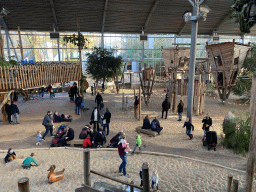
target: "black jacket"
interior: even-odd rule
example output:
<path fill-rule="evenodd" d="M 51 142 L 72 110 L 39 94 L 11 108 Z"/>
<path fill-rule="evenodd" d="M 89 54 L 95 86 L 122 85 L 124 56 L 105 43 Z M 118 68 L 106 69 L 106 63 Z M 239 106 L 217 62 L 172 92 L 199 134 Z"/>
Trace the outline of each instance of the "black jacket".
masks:
<path fill-rule="evenodd" d="M 111 114 L 108 110 L 104 115 L 104 118 L 102 119 L 106 119 L 106 123 L 110 123 Z"/>
<path fill-rule="evenodd" d="M 14 155 L 16 155 L 16 153 L 14 152 L 10 154 L 10 152 L 9 154 L 8 152 L 4 160 L 6 164 L 8 162 L 8 158 Z"/>
<path fill-rule="evenodd" d="M 205 131 L 209 131 L 209 129 L 212 124 L 212 119 L 210 118 L 208 119 L 206 118 L 202 120 L 202 123 L 204 123 L 203 126 L 202 130 L 203 128 Z M 209 125 L 207 128 L 206 125 Z"/>
<path fill-rule="evenodd" d="M 78 96 L 80 97 L 76 97 L 75 102 L 76 106 L 80 106 L 82 102 L 82 97 Z"/>
<path fill-rule="evenodd" d="M 95 103 L 96 101 L 98 105 L 99 104 L 103 102 L 103 99 L 101 95 L 99 94 L 98 94 L 95 99 Z"/>
<path fill-rule="evenodd" d="M 18 113 L 20 113 L 18 108 L 16 104 L 12 103 L 10 107 L 10 112 L 12 115 L 16 113 L 20 114 Z"/>
<path fill-rule="evenodd" d="M 94 121 L 94 111 L 93 109 L 91 116 L 91 121 Z M 98 118 L 97 116 L 97 121 L 101 120 L 100 119 L 100 115 L 99 110 L 97 110 L 98 114 L 97 112 L 98 116 L 97 114 Z"/>
<path fill-rule="evenodd" d="M 98 131 L 97 133 L 95 133 L 92 139 L 92 141 L 99 142 L 106 142 L 106 138 L 104 134 L 102 133 L 101 135 Z"/>
<path fill-rule="evenodd" d="M 5 110 L 7 114 L 10 114 L 10 109 L 11 105 L 7 104 L 5 104 Z"/>
<path fill-rule="evenodd" d="M 143 125 L 142 129 L 151 129 L 151 125 L 149 119 L 144 118 L 146 119 L 143 120 Z"/>
<path fill-rule="evenodd" d="M 178 109 L 178 113 L 182 113 L 183 111 L 183 104 L 179 103 L 178 107 L 177 105 Z"/>
<path fill-rule="evenodd" d="M 64 136 L 69 138 L 66 140 L 70 140 L 74 139 L 74 130 L 71 128 L 69 128 L 69 129 L 66 136 Z"/>
<path fill-rule="evenodd" d="M 168 111 L 170 108 L 170 102 L 169 104 L 168 100 L 165 100 L 162 104 L 162 108 L 164 111 Z"/>

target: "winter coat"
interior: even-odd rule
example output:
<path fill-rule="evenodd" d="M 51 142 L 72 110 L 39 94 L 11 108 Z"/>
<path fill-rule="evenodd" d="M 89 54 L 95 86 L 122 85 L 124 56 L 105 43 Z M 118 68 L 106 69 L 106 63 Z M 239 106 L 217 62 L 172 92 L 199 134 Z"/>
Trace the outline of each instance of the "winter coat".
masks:
<path fill-rule="evenodd" d="M 5 104 L 5 110 L 7 114 L 11 114 L 10 111 L 10 109 L 11 105 L 7 104 Z"/>
<path fill-rule="evenodd" d="M 142 144 L 141 137 L 142 136 L 138 135 L 136 140 L 136 144 L 138 145 L 139 148 Z"/>
<path fill-rule="evenodd" d="M 80 96 L 76 98 L 75 101 L 76 106 L 80 106 L 82 102 L 82 96 L 81 98 Z"/>
<path fill-rule="evenodd" d="M 83 147 L 85 147 L 86 148 L 91 146 L 92 145 L 91 141 L 91 137 L 89 136 L 85 138 L 83 142 Z"/>
<path fill-rule="evenodd" d="M 179 103 L 178 107 L 177 105 L 178 109 L 178 113 L 182 113 L 183 111 L 183 104 Z"/>
<path fill-rule="evenodd" d="M 119 155 L 123 155 L 122 156 L 126 155 L 127 149 L 126 151 L 127 144 L 123 144 L 121 142 L 118 146 L 118 151 Z"/>
<path fill-rule="evenodd" d="M 73 140 L 74 138 L 74 130 L 71 128 L 69 128 L 66 136 L 64 136 L 69 138 L 66 140 Z"/>
<path fill-rule="evenodd" d="M 42 125 L 47 126 L 53 126 L 53 118 L 51 116 L 47 115 L 45 115 Z"/>
<path fill-rule="evenodd" d="M 98 132 L 93 136 L 92 141 L 99 142 L 104 141 L 102 142 L 106 142 L 106 138 L 103 133 L 101 134 Z"/>
<path fill-rule="evenodd" d="M 103 119 L 106 119 L 106 123 L 110 123 L 111 113 L 109 111 L 105 111 L 107 112 L 105 113 Z"/>
<path fill-rule="evenodd" d="M 95 103 L 96 101 L 98 105 L 99 104 L 103 102 L 103 99 L 101 95 L 99 94 L 98 94 L 95 99 Z"/>
<path fill-rule="evenodd" d="M 91 116 L 91 121 L 94 121 L 94 111 L 93 109 Z M 97 116 L 98 116 L 97 118 L 98 122 L 100 119 L 100 114 L 98 109 Z"/>
<path fill-rule="evenodd" d="M 12 153 L 7 153 L 7 154 L 4 160 L 6 164 L 7 162 L 8 164 L 8 158 L 14 155 L 16 156 L 16 153 L 14 152 Z"/>
<path fill-rule="evenodd" d="M 191 128 L 193 132 L 194 130 L 194 126 L 190 123 L 192 122 L 185 122 L 183 127 L 186 127 L 187 130 L 191 130 Z"/>
<path fill-rule="evenodd" d="M 202 122 L 203 124 L 204 122 L 203 127 L 202 129 L 206 131 L 209 131 L 209 129 L 212 124 L 212 120 L 209 116 L 209 119 L 206 118 L 202 120 Z M 208 125 L 208 127 L 205 126 Z"/>
<path fill-rule="evenodd" d="M 19 114 L 20 113 L 18 108 L 16 104 L 12 103 L 10 107 L 10 111 L 11 115 L 18 113 Z"/>
<path fill-rule="evenodd" d="M 164 111 L 168 111 L 170 108 L 170 102 L 169 104 L 168 100 L 165 100 L 162 104 L 162 108 Z"/>
<path fill-rule="evenodd" d="M 151 129 L 151 127 L 149 119 L 146 119 L 146 117 L 143 121 L 143 125 L 142 129 Z"/>

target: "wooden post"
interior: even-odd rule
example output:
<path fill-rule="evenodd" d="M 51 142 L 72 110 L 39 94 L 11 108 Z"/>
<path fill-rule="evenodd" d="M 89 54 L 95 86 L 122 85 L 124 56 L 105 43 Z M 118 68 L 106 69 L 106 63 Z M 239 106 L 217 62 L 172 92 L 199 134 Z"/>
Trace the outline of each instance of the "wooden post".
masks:
<path fill-rule="evenodd" d="M 246 185 L 245 192 L 252 192 L 253 183 L 255 168 L 256 155 L 255 151 L 256 141 L 256 74 L 254 74 L 252 80 L 251 94 L 250 101 L 250 109 L 251 127 L 251 131 L 250 144 L 249 148 L 247 165 L 246 174 Z"/>
<path fill-rule="evenodd" d="M 227 188 L 227 192 L 231 192 L 231 188 L 232 184 L 233 176 L 228 176 Z"/>
<path fill-rule="evenodd" d="M 130 186 L 130 192 L 134 192 L 134 187 L 132 186 Z M 135 182 L 131 181 L 131 184 L 134 185 L 134 183 Z"/>
<path fill-rule="evenodd" d="M 122 98 L 122 109 L 124 109 L 124 101 L 125 103 L 124 99 L 125 101 L 124 97 L 124 93 L 123 91 Z"/>
<path fill-rule="evenodd" d="M 22 62 L 24 60 L 23 49 L 21 37 L 20 30 L 20 26 L 18 26 L 18 30 L 19 40 L 19 46 L 21 54 L 21 56 Z"/>
<path fill-rule="evenodd" d="M 91 186 L 90 171 L 90 151 L 91 150 L 87 149 L 83 151 L 84 155 L 84 184 L 88 186 Z"/>
<path fill-rule="evenodd" d="M 141 118 L 141 87 L 139 87 L 139 122 Z"/>
<path fill-rule="evenodd" d="M 201 86 L 202 88 L 201 83 L 201 73 L 199 76 L 199 80 L 197 90 L 197 97 L 196 110 L 196 114 L 198 117 L 200 109 L 200 105 L 201 101 L 200 102 L 201 98 Z"/>
<path fill-rule="evenodd" d="M 234 179 L 233 182 L 233 187 L 232 192 L 238 192 L 239 181 Z"/>
<path fill-rule="evenodd" d="M 24 177 L 18 180 L 18 191 L 21 192 L 29 192 L 30 191 L 29 188 L 29 178 L 28 177 Z"/>
<path fill-rule="evenodd" d="M 126 103 L 125 108 L 127 111 L 128 105 L 128 97 L 126 95 Z"/>
<path fill-rule="evenodd" d="M 148 163 L 146 162 L 144 164 L 143 162 L 142 171 L 143 189 L 143 192 L 149 192 L 150 190 L 149 174 L 149 172 Z"/>

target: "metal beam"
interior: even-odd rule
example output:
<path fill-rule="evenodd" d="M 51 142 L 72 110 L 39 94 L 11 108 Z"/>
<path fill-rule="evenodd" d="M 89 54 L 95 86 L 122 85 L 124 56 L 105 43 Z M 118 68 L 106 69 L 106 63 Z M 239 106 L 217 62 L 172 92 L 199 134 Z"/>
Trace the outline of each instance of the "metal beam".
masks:
<path fill-rule="evenodd" d="M 149 22 L 151 17 L 157 6 L 160 0 L 156 0 L 148 15 L 146 21 L 144 25 L 144 30 L 145 30 Z"/>
<path fill-rule="evenodd" d="M 228 11 L 228 13 L 223 16 L 219 21 L 215 27 L 213 29 L 212 34 L 216 31 L 218 31 L 222 24 L 228 20 L 230 15 L 232 11 Z"/>
<path fill-rule="evenodd" d="M 54 20 L 55 27 L 59 28 L 58 27 L 58 25 L 55 11 L 53 0 L 50 0 L 51 7 Z"/>
<path fill-rule="evenodd" d="M 181 35 L 186 25 L 186 22 L 183 20 L 179 28 L 178 36 L 179 35 Z"/>
<path fill-rule="evenodd" d="M 104 31 L 105 22 L 107 9 L 108 4 L 108 0 L 106 0 L 105 3 L 104 12 L 103 16 L 102 29 L 102 34 Z"/>

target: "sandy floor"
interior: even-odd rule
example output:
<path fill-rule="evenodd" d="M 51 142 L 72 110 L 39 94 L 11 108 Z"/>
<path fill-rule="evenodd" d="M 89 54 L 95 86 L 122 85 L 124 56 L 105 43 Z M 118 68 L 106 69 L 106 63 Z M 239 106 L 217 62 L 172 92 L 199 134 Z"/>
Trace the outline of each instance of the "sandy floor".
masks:
<path fill-rule="evenodd" d="M 132 156 L 128 155 L 128 160 L 127 171 L 130 177 L 130 178 L 123 177 L 122 174 L 117 173 L 118 167 L 121 161 L 118 155 L 117 151 L 91 151 L 91 169 L 101 172 L 113 177 L 115 177 L 127 181 L 133 180 L 138 186 L 140 184 L 139 171 L 142 164 L 145 160 L 149 163 L 150 173 L 151 174 L 153 168 L 159 171 L 159 191 L 166 192 L 179 192 L 192 191 L 201 192 L 205 191 L 209 192 L 218 191 L 226 191 L 227 174 L 234 175 L 234 179 L 239 179 L 240 192 L 244 186 L 245 174 L 216 167 L 196 162 L 183 159 L 168 157 L 159 157 L 151 155 L 140 154 L 136 154 Z M 21 158 L 14 161 L 6 166 L 1 163 L 0 166 L 0 186 L 1 192 L 17 191 L 17 182 L 20 177 L 28 177 L 30 180 L 30 190 L 33 191 L 75 191 L 76 188 L 80 187 L 83 182 L 83 151 L 64 149 L 54 149 L 46 150 L 20 150 L 16 151 Z M 48 183 L 47 176 L 47 170 L 52 164 L 56 164 L 56 172 L 65 168 L 65 176 L 61 181 L 51 184 Z M 26 156 L 27 156 L 32 152 L 36 153 L 35 159 L 41 165 L 38 167 L 33 167 L 29 170 L 22 169 L 20 165 Z M 117 185 L 121 185 L 93 174 L 92 174 L 92 184 L 97 180 L 99 181 L 108 182 Z M 5 153 L 0 153 L 0 158 L 4 157 Z"/>
<path fill-rule="evenodd" d="M 177 114 L 169 114 L 167 120 L 161 118 L 161 104 L 164 98 L 163 89 L 155 89 L 148 107 L 142 102 L 142 117 L 149 115 L 151 121 L 155 116 L 160 120 L 160 124 L 164 127 L 163 134 L 154 138 L 141 134 L 143 144 L 147 144 L 147 151 L 155 151 L 175 154 L 211 162 L 238 169 L 245 170 L 246 158 L 240 156 L 235 154 L 230 150 L 225 149 L 220 145 L 217 146 L 217 152 L 209 151 L 202 146 L 201 140 L 203 135 L 201 122 L 204 115 L 193 117 L 193 123 L 195 128 L 193 141 L 189 141 L 185 133 L 185 129 L 182 128 L 184 121 L 184 117 L 182 122 L 178 122 Z M 49 99 L 49 95 L 45 95 L 44 99 L 33 100 L 25 102 L 21 100 L 17 102 L 21 112 L 19 119 L 21 124 L 19 125 L 10 125 L 5 122 L 0 122 L 0 148 L 5 150 L 10 147 L 17 149 L 35 148 L 37 130 L 41 130 L 44 134 L 44 126 L 42 126 L 42 121 L 44 116 L 48 110 L 57 111 L 61 114 L 72 114 L 74 121 L 66 124 L 75 130 L 75 137 L 77 137 L 84 125 L 89 123 L 91 112 L 95 106 L 94 99 L 89 93 L 85 94 L 85 106 L 90 109 L 81 117 L 74 114 L 74 103 L 69 101 L 67 93 L 58 93 L 54 99 Z M 110 134 L 107 139 L 108 142 L 119 130 L 124 130 L 127 135 L 127 139 L 132 149 L 135 144 L 135 140 L 137 133 L 134 131 L 135 127 L 142 125 L 142 121 L 134 120 L 133 109 L 133 90 L 125 90 L 125 94 L 128 98 L 128 106 L 127 110 L 122 110 L 122 94 L 109 93 L 102 95 L 104 100 L 105 108 L 108 107 L 112 114 L 110 126 Z M 213 120 L 213 128 L 218 134 L 219 142 L 221 137 L 222 131 L 221 125 L 226 114 L 230 111 L 234 111 L 236 116 L 240 115 L 245 116 L 245 113 L 249 111 L 249 105 L 243 105 L 235 104 L 235 97 L 231 96 L 224 106 L 218 99 L 206 97 L 205 107 L 205 111 L 210 113 Z M 52 139 L 48 136 L 42 146 L 39 146 L 39 148 L 49 147 Z M 161 161 L 163 158 L 152 157 L 157 161 Z M 182 97 L 185 104 L 185 112 L 186 110 L 186 97 Z M 208 191 L 206 185 L 201 191 Z M 179 189 L 178 191 L 192 191 L 184 188 L 183 190 Z M 97 158 L 101 162 L 103 156 Z M 119 162 L 119 157 L 114 159 Z M 170 165 L 167 170 L 173 168 Z M 223 182 L 227 183 L 225 178 Z M 81 186 L 81 184 L 75 186 L 77 187 Z M 208 173 L 205 172 L 206 178 Z M 172 178 L 167 181 L 171 182 Z M 185 117 L 186 113 L 182 114 Z M 54 126 L 59 126 L 59 123 Z M 48 166 L 52 163 L 49 162 Z M 216 181 L 220 186 L 221 184 Z"/>

